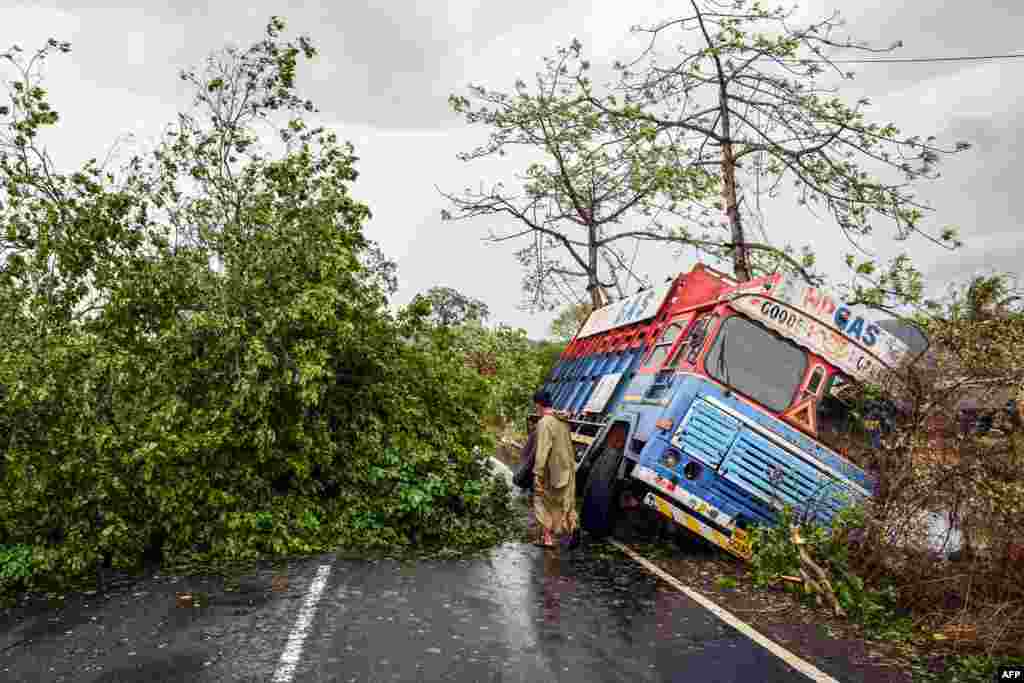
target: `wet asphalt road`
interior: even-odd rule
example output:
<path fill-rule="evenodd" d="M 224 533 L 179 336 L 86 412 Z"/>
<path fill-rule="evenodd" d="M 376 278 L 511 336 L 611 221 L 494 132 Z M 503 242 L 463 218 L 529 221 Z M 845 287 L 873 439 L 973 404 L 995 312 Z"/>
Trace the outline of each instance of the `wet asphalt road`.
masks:
<path fill-rule="evenodd" d="M 264 567 L 242 577 L 236 590 L 226 592 L 223 579 L 152 576 L 101 595 L 68 595 L 61 604 L 37 605 L 6 611 L 0 622 L 0 680 L 104 682 L 127 681 L 271 681 L 318 567 L 329 563 L 331 571 L 309 627 L 294 674 L 294 681 L 755 681 L 799 681 L 808 679 L 608 546 L 590 546 L 559 554 L 522 544 L 508 544 L 481 560 L 403 562 L 343 560 L 327 555 L 292 564 L 285 570 Z M 179 603 L 178 593 L 192 593 L 197 606 Z"/>
<path fill-rule="evenodd" d="M 341 567 L 308 646 L 309 667 L 296 680 L 309 681 L 721 681 L 761 680 L 791 681 L 795 674 L 787 667 L 672 589 L 662 588 L 642 571 L 621 561 L 597 562 L 583 558 L 561 558 L 522 546 L 500 548 L 489 561 L 403 567 L 396 564 Z"/>

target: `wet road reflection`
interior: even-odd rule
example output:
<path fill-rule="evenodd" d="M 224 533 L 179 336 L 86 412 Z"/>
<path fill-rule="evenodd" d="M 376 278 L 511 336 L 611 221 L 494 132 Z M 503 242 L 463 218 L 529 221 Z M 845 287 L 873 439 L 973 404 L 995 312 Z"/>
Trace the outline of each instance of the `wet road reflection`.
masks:
<path fill-rule="evenodd" d="M 339 561 L 307 654 L 307 666 L 300 668 L 296 681 L 633 681 L 801 681 L 801 675 L 673 589 L 659 585 L 658 581 L 602 544 L 562 553 L 511 543 L 492 552 L 487 560 L 406 564 L 384 561 L 372 567 Z"/>

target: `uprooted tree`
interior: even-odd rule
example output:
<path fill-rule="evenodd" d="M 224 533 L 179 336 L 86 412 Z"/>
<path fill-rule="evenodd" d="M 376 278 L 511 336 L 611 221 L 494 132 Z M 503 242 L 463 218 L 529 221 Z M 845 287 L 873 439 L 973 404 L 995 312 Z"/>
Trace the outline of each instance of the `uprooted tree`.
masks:
<path fill-rule="evenodd" d="M 902 604 L 920 615 L 922 625 L 968 646 L 1021 653 L 1020 645 L 1024 630 L 1024 550 L 1017 532 L 1024 518 L 1024 313 L 1007 276 L 978 277 L 951 292 L 945 303 L 920 316 L 933 345 L 915 374 L 913 401 L 876 456 L 884 489 L 869 519 L 860 570 L 867 581 L 883 576 L 900 577 Z M 941 560 L 933 548 L 922 547 L 925 510 L 946 518 L 959 537 L 955 566 Z M 950 552 L 945 538 L 942 553 Z"/>
<path fill-rule="evenodd" d="M 489 477 L 479 449 L 490 443 L 478 424 L 490 401 L 484 379 L 466 366 L 446 331 L 428 323 L 429 307 L 419 302 L 394 315 L 385 308 L 395 268 L 361 232 L 369 209 L 349 195 L 356 158 L 333 134 L 304 122 L 313 105 L 298 95 L 295 83 L 299 62 L 316 54 L 309 39 L 285 40 L 277 17 L 254 46 L 217 52 L 202 68 L 181 75 L 195 90 L 195 107 L 177 119 L 153 153 L 133 157 L 116 177 L 91 162 L 70 174 L 57 169 L 41 146 L 47 128 L 58 121 L 38 80 L 38 63 L 71 47 L 55 40 L 25 61 L 17 51 L 4 55 L 14 72 L 9 105 L 0 109 L 0 319 L 4 332 L 0 363 L 0 548 L 24 549 L 35 575 L 57 580 L 83 576 L 105 561 L 116 567 L 136 567 L 144 556 L 243 558 L 337 546 L 480 545 L 497 540 L 507 517 L 501 483 Z"/>

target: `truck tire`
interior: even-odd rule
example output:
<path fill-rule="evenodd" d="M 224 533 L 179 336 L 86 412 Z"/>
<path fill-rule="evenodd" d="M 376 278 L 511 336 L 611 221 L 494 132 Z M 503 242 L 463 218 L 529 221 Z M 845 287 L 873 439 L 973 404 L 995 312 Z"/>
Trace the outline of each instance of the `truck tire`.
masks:
<path fill-rule="evenodd" d="M 586 478 L 581 518 L 582 526 L 592 535 L 598 538 L 608 536 L 612 531 L 617 511 L 617 498 L 621 484 L 617 479 L 617 471 L 622 457 L 609 450 L 605 450 L 593 464 Z"/>
<path fill-rule="evenodd" d="M 576 496 L 579 497 L 583 496 L 585 492 L 585 487 L 589 477 L 590 467 L 580 467 L 576 473 Z"/>
<path fill-rule="evenodd" d="M 579 465 L 576 471 L 576 475 L 575 479 L 576 483 L 576 497 L 582 497 L 585 493 L 585 489 L 590 473 L 593 468 L 592 458 L 588 463 L 588 458 L 584 457 L 582 461 Z"/>

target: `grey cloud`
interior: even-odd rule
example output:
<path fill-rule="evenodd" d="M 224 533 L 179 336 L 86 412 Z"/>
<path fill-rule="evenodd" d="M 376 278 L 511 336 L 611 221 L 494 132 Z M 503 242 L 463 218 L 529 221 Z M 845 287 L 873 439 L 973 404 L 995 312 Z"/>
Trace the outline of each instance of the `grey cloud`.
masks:
<path fill-rule="evenodd" d="M 1010 245 L 1008 248 L 994 251 L 970 251 L 959 254 L 953 259 L 941 262 L 923 271 L 929 282 L 941 289 L 944 284 L 961 284 L 967 282 L 973 275 L 997 272 L 1014 274 L 1019 277 L 1022 273 L 1020 260 L 1024 253 L 1020 247 Z"/>
<path fill-rule="evenodd" d="M 963 219 L 974 218 L 960 223 L 963 234 L 967 236 L 1003 232 L 1024 222 L 1024 203 L 1020 196 L 1021 176 L 1019 159 L 1024 157 L 1024 142 L 1019 134 L 1024 118 L 1024 112 L 1017 111 L 1013 120 L 994 120 L 977 117 L 953 119 L 947 136 L 971 142 L 975 146 L 962 157 L 949 160 L 942 181 L 942 189 L 931 188 L 930 192 L 935 202 L 953 206 L 952 211 Z"/>
<path fill-rule="evenodd" d="M 154 3 L 143 11 L 126 3 L 104 3 L 102 7 L 74 0 L 60 3 L 60 9 L 81 15 L 85 24 L 78 57 L 97 79 L 144 91 L 162 90 L 178 69 L 193 65 L 226 42 L 245 43 L 258 38 L 263 25 L 273 13 L 288 18 L 290 30 L 309 34 L 320 51 L 308 90 L 320 108 L 353 123 L 385 128 L 441 128 L 457 122 L 447 103 L 447 95 L 462 89 L 473 77 L 472 66 L 462 56 L 482 50 L 496 35 L 542 23 L 550 12 L 564 4 L 532 0 L 518 3 L 490 2 L 468 10 L 469 20 L 448 16 L 448 5 L 401 0 L 384 3 L 275 3 L 258 0 L 247 4 L 244 16 L 233 3 L 184 2 Z M 122 52 L 114 73 L 88 50 L 100 42 L 118 45 L 117 31 L 145 33 L 145 55 Z M 531 70 L 537 55 L 525 54 Z"/>
<path fill-rule="evenodd" d="M 1019 238 L 1024 217 L 1024 202 L 1020 196 L 1021 174 L 1018 161 L 1024 154 L 1024 143 L 1019 134 L 1024 114 L 1018 110 L 1013 118 L 1000 120 L 977 117 L 962 117 L 953 119 L 947 132 L 952 137 L 972 142 L 974 148 L 962 158 L 950 161 L 942 179 L 925 193 L 939 211 L 934 220 L 937 225 L 957 225 L 963 238 L 964 247 L 952 253 L 934 250 L 931 261 L 920 264 L 927 279 L 937 286 L 941 283 L 964 282 L 975 274 L 995 271 L 1022 274 L 1021 259 L 1024 255 L 1024 239 Z"/>
<path fill-rule="evenodd" d="M 867 41 L 874 47 L 885 47 L 897 41 L 903 41 L 903 47 L 888 55 L 850 54 L 849 58 L 867 59 L 885 56 L 897 58 L 980 55 L 1019 51 L 1021 29 L 1024 24 L 1024 6 L 1016 0 L 935 3 L 932 8 L 924 8 L 921 3 L 889 4 L 883 8 L 864 10 L 861 0 L 844 0 L 836 3 L 847 21 L 843 34 L 858 40 Z M 856 80 L 859 86 L 877 94 L 897 91 L 910 85 L 971 68 L 977 62 L 952 62 L 954 63 L 859 65 L 849 67 L 858 73 Z"/>

